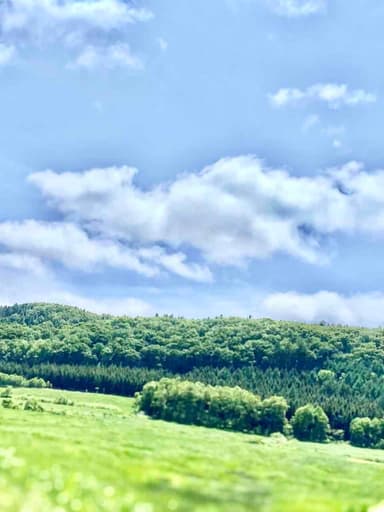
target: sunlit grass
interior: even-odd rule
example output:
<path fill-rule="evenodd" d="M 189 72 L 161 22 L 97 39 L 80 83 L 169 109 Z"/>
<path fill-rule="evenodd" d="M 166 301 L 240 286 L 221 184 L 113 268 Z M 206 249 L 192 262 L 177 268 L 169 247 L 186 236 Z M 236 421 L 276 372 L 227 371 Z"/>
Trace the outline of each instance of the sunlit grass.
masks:
<path fill-rule="evenodd" d="M 129 398 L 47 390 L 18 389 L 13 391 L 13 401 L 21 403 L 28 398 L 38 399 L 46 412 L 0 409 L 0 510 L 6 512 L 95 512 L 99 511 L 114 512 L 198 511 L 335 512 L 361 512 L 384 500 L 384 452 L 379 450 L 365 450 L 351 447 L 346 444 L 307 444 L 278 437 L 266 438 L 197 427 L 192 427 L 151 420 L 132 411 L 133 400 Z M 55 403 L 58 397 L 68 397 L 74 405 L 62 405 Z"/>

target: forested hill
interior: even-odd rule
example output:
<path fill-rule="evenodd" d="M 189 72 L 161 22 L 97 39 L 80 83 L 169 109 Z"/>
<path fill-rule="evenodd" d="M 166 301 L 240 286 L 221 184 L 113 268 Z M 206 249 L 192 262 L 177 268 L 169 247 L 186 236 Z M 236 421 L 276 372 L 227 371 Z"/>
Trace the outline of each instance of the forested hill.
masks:
<path fill-rule="evenodd" d="M 333 428 L 344 430 L 347 437 L 350 421 L 357 416 L 384 417 L 384 330 L 283 322 L 266 319 L 217 318 L 194 320 L 167 316 L 147 318 L 116 317 L 92 314 L 76 308 L 49 304 L 25 304 L 0 308 L 0 371 L 22 375 L 28 378 L 38 376 L 50 381 L 56 387 L 81 390 L 98 390 L 109 393 L 131 395 L 142 388 L 145 383 L 166 376 L 180 375 L 185 379 L 217 385 L 240 386 L 265 397 L 275 394 L 285 396 L 292 413 L 300 406 L 310 403 L 321 405 L 326 412 Z"/>
<path fill-rule="evenodd" d="M 40 303 L 0 307 L 0 360 L 5 361 L 36 363 L 57 363 L 62 364 L 142 366 L 149 368 L 163 368 L 177 372 L 184 372 L 202 366 L 239 368 L 253 366 L 260 368 L 275 368 L 305 370 L 326 368 L 336 364 L 351 365 L 362 364 L 371 371 L 382 374 L 384 369 L 384 330 L 273 321 L 269 319 L 213 318 L 195 320 L 165 316 L 148 318 L 116 317 L 94 314 L 72 307 Z"/>

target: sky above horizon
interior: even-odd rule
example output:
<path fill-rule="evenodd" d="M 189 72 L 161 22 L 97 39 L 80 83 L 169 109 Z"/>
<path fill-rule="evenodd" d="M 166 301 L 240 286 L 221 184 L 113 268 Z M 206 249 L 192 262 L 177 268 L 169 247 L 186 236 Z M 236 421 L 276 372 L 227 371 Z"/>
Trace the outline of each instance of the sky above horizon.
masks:
<path fill-rule="evenodd" d="M 378 0 L 151 0 L 0 0 L 0 305 L 36 301 L 70 304 L 97 312 L 134 315 L 173 314 L 177 316 L 204 317 L 222 314 L 374 326 L 384 325 L 384 169 L 382 139 L 384 83 L 382 70 L 384 2 Z"/>

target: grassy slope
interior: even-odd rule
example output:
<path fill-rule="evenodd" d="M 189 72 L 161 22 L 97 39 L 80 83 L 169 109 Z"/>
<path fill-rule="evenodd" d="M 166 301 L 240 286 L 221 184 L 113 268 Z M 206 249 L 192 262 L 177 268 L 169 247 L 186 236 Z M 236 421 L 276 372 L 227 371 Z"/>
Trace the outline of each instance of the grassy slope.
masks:
<path fill-rule="evenodd" d="M 384 452 L 358 449 L 344 444 L 318 445 L 264 438 L 155 421 L 132 414 L 132 400 L 128 398 L 44 390 L 19 389 L 13 392 L 15 398 L 27 395 L 46 400 L 44 413 L 16 410 L 0 409 L 0 511 L 5 512 L 68 512 L 127 511 L 142 512 L 173 511 L 220 511 L 317 512 L 362 511 L 384 499 Z M 73 407 L 56 405 L 51 402 L 59 396 L 71 397 L 75 403 Z M 59 411 L 66 411 L 66 415 L 59 415 Z"/>

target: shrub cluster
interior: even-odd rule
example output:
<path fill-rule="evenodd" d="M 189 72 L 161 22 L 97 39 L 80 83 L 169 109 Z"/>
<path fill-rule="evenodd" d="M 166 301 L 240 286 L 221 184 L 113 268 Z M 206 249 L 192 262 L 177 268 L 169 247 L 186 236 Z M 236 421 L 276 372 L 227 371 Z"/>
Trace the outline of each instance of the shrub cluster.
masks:
<path fill-rule="evenodd" d="M 41 378 L 35 377 L 27 379 L 22 376 L 14 374 L 9 374 L 0 372 L 0 386 L 26 387 L 33 388 L 46 388 L 51 387 L 50 383 Z"/>
<path fill-rule="evenodd" d="M 351 422 L 350 431 L 350 438 L 353 445 L 361 447 L 378 448 L 384 449 L 384 418 L 356 418 Z"/>
<path fill-rule="evenodd" d="M 153 381 L 146 384 L 141 393 L 136 395 L 136 405 L 138 409 L 155 418 L 187 424 L 192 424 L 239 431 L 263 434 L 269 434 L 273 432 L 282 432 L 286 422 L 287 403 L 284 398 L 275 396 L 262 400 L 256 395 L 238 387 L 232 388 L 228 387 L 204 385 L 198 382 L 183 381 L 176 379 L 163 378 L 159 381 Z"/>

